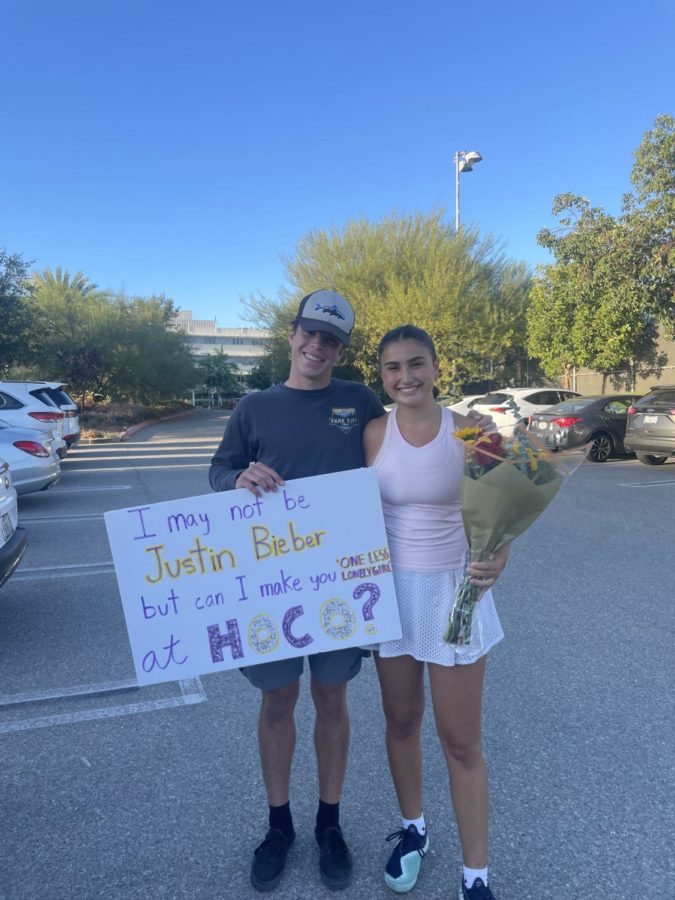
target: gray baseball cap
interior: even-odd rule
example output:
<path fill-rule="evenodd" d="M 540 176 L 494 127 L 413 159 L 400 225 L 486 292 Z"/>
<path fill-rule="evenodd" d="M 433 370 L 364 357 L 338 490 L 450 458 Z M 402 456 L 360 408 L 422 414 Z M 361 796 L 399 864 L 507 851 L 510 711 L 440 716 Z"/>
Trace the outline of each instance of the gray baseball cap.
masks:
<path fill-rule="evenodd" d="M 301 300 L 297 316 L 297 322 L 306 331 L 320 331 L 328 333 L 339 339 L 348 348 L 355 319 L 354 312 L 349 302 L 343 297 L 337 293 L 326 289 L 320 289 L 309 294 Z"/>

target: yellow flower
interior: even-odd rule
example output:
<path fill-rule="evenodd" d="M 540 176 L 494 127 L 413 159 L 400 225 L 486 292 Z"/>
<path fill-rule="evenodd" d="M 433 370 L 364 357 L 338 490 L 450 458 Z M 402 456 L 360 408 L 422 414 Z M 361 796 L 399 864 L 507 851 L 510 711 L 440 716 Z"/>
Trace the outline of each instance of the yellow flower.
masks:
<path fill-rule="evenodd" d="M 457 430 L 453 434 L 454 437 L 460 440 L 467 441 L 472 441 L 477 439 L 482 433 L 482 429 L 478 427 L 468 427 Z"/>
<path fill-rule="evenodd" d="M 538 470 L 538 462 L 537 455 L 531 448 L 527 447 L 526 449 L 526 453 L 530 461 L 531 465 L 531 469 L 533 472 Z"/>

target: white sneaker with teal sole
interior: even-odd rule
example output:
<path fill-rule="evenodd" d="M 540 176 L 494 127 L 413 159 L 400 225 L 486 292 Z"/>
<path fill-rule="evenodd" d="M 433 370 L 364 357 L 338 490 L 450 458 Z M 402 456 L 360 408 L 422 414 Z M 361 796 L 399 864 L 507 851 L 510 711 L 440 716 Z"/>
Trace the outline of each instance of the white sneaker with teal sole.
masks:
<path fill-rule="evenodd" d="M 385 883 L 393 891 L 399 893 L 406 893 L 413 889 L 417 882 L 422 859 L 428 851 L 429 843 L 428 834 L 420 835 L 415 825 L 411 824 L 406 829 L 402 828 L 394 832 L 387 837 L 387 841 L 398 840 L 392 852 L 385 868 Z"/>

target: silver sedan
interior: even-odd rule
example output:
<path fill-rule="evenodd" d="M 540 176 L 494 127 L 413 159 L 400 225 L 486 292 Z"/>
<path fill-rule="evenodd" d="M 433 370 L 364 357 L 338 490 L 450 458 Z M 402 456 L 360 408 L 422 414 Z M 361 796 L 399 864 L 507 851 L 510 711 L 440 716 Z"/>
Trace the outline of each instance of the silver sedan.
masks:
<path fill-rule="evenodd" d="M 61 469 L 59 457 L 53 447 L 53 441 L 49 434 L 35 429 L 14 428 L 4 421 L 0 419 L 0 455 L 9 465 L 14 487 L 19 495 L 47 489 L 57 483 L 60 478 Z"/>

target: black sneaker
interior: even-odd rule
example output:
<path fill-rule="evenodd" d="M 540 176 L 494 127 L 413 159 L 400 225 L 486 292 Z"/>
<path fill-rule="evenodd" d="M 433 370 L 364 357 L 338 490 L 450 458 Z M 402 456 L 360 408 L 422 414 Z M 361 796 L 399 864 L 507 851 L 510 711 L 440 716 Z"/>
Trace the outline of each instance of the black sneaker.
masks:
<path fill-rule="evenodd" d="M 489 887 L 485 884 L 481 878 L 476 878 L 471 888 L 467 887 L 463 879 L 462 880 L 459 896 L 459 900 L 496 900 Z"/>
<path fill-rule="evenodd" d="M 397 893 L 406 893 L 414 888 L 418 878 L 421 862 L 429 847 L 428 834 L 421 835 L 413 823 L 406 828 L 402 828 L 394 832 L 387 837 L 387 841 L 398 840 L 386 864 L 384 880 L 387 886 Z"/>
<path fill-rule="evenodd" d="M 321 880 L 330 890 L 340 890 L 345 888 L 350 884 L 353 865 L 350 852 L 344 840 L 340 826 L 329 827 L 320 832 L 314 831 L 319 848 L 320 854 L 319 863 Z"/>
<path fill-rule="evenodd" d="M 250 879 L 253 887 L 262 892 L 271 891 L 278 885 L 284 870 L 289 849 L 295 838 L 295 832 L 288 835 L 279 829 L 270 827 L 263 842 L 256 848 L 251 868 Z"/>

